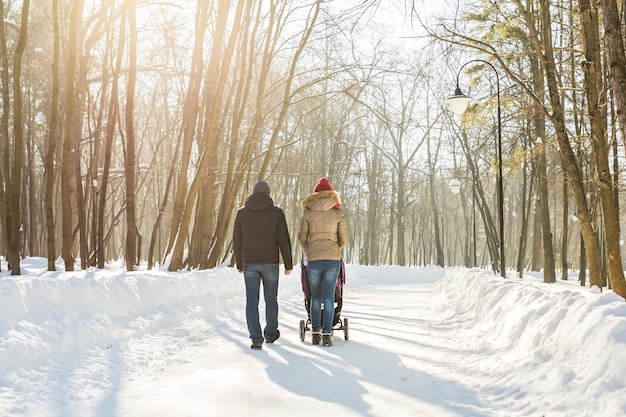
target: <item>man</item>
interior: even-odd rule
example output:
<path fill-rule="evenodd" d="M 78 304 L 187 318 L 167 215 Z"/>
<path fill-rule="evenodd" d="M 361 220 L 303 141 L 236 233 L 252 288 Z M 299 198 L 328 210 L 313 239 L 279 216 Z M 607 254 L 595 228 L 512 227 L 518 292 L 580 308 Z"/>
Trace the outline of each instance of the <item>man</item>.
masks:
<path fill-rule="evenodd" d="M 281 208 L 275 206 L 270 196 L 270 186 L 265 182 L 261 181 L 255 184 L 252 195 L 247 198 L 243 207 L 238 210 L 236 215 L 233 234 L 233 248 L 238 271 L 244 274 L 246 290 L 246 320 L 252 343 L 251 348 L 255 350 L 261 350 L 264 339 L 266 343 L 273 343 L 281 336 L 278 327 L 278 305 L 277 300 L 279 269 L 279 250 L 285 264 L 285 274 L 289 275 L 293 268 L 291 242 L 284 213 Z M 258 312 L 261 281 L 263 286 L 266 314 L 266 325 L 262 332 Z"/>

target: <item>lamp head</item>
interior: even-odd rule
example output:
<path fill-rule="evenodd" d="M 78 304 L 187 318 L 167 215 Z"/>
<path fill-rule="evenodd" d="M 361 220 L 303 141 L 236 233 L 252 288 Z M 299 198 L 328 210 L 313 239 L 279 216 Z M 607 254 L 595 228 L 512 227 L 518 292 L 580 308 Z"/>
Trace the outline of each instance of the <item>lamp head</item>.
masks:
<path fill-rule="evenodd" d="M 446 99 L 447 105 L 450 110 L 459 116 L 464 113 L 467 108 L 469 104 L 470 98 L 464 94 L 457 85 L 454 95 Z"/>
<path fill-rule="evenodd" d="M 459 194 L 462 186 L 461 182 L 457 178 L 450 180 L 448 184 L 449 187 L 451 192 L 454 194 Z"/>

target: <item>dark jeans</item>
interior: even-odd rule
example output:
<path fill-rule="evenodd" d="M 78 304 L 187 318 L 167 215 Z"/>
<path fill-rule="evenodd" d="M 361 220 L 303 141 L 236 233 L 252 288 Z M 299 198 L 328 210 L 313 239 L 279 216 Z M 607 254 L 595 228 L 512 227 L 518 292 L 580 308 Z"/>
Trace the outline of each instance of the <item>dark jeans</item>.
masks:
<path fill-rule="evenodd" d="M 279 268 L 278 264 L 244 264 L 243 268 L 246 290 L 246 318 L 251 340 L 254 345 L 261 345 L 264 340 L 273 340 L 276 334 L 278 325 L 278 307 L 277 298 L 279 274 Z M 262 333 L 260 322 L 259 313 L 259 308 L 260 288 L 262 282 L 265 303 L 266 325 Z"/>
<path fill-rule="evenodd" d="M 308 278 L 311 291 L 311 302 L 310 311 L 312 330 L 314 332 L 320 332 L 320 327 L 323 334 L 331 334 L 332 330 L 334 315 L 335 303 L 335 291 L 341 266 L 341 261 L 337 260 L 319 260 L 308 262 Z M 323 318 L 324 322 L 320 324 L 322 314 L 321 307 L 323 302 L 324 311 Z"/>

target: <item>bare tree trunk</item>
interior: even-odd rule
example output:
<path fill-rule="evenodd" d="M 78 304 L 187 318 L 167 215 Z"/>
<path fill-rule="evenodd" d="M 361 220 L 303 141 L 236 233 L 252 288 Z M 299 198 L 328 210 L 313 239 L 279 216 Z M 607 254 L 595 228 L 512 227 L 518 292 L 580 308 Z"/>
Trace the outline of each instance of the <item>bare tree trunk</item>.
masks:
<path fill-rule="evenodd" d="M 544 282 L 551 283 L 556 283 L 555 264 L 552 241 L 552 234 L 550 224 L 550 216 L 547 185 L 547 174 L 545 148 L 541 148 L 538 160 L 539 194 L 539 203 L 541 214 L 542 238 L 544 257 Z"/>
<path fill-rule="evenodd" d="M 626 57 L 622 27 L 623 22 L 620 22 L 620 17 L 617 0 L 601 0 L 604 35 L 604 41 L 607 51 L 607 64 L 609 72 L 609 80 L 614 96 L 616 114 L 621 133 L 623 144 L 626 145 Z M 624 14 L 626 14 L 626 9 L 621 1 Z"/>
<path fill-rule="evenodd" d="M 523 278 L 525 266 L 524 261 L 526 252 L 529 224 L 528 220 L 529 216 L 529 209 L 532 204 L 532 192 L 534 181 L 533 177 L 535 165 L 533 159 L 526 159 L 522 162 L 521 173 L 522 177 L 521 194 L 519 200 L 521 207 L 520 214 L 520 227 L 518 245 L 517 257 L 515 265 L 519 278 Z M 523 147 L 526 149 L 533 147 L 532 139 L 528 138 L 523 140 Z M 529 167 L 533 167 L 530 173 Z"/>
<path fill-rule="evenodd" d="M 10 176 L 9 170 L 10 164 L 10 155 L 9 151 L 10 147 L 9 134 L 10 100 L 10 93 L 9 84 L 10 72 L 8 54 L 5 34 L 6 32 L 4 19 L 0 19 L 0 42 L 2 66 L 2 76 L 1 80 L 2 86 L 1 90 L 2 98 L 2 112 L 0 118 L 0 130 L 1 138 L 0 145 L 1 153 L 0 151 L 1 162 L 0 177 L 2 186 L 0 186 L 0 203 L 2 218 L 0 222 L 0 226 L 2 233 L 2 242 L 4 247 L 8 248 L 9 244 L 8 237 L 8 225 L 6 219 L 8 207 L 7 202 L 7 187 Z M 4 16 L 4 2 L 0 0 L 0 16 Z"/>
<path fill-rule="evenodd" d="M 66 113 L 61 166 L 61 183 L 62 217 L 63 222 L 62 231 L 63 236 L 62 251 L 66 271 L 74 271 L 73 236 L 73 210 L 71 201 L 75 191 L 71 183 L 72 164 L 74 151 L 73 142 L 74 135 L 80 135 L 75 130 L 76 115 L 75 100 L 75 80 L 79 79 L 78 74 L 78 63 L 80 47 L 80 30 L 83 5 L 83 0 L 73 0 L 70 18 L 67 76 L 65 106 L 66 104 Z"/>
<path fill-rule="evenodd" d="M 114 19 L 109 19 L 111 23 L 103 29 L 104 36 L 104 48 L 101 66 L 102 81 L 100 101 L 94 135 L 93 151 L 89 170 L 90 178 L 86 184 L 90 184 L 92 205 L 91 222 L 92 232 L 90 236 L 90 245 L 88 265 L 93 266 L 104 267 L 103 250 L 99 247 L 103 242 L 103 222 L 100 204 L 105 176 L 103 172 L 103 161 L 106 157 L 107 129 L 103 128 L 106 119 L 107 128 L 110 122 L 115 125 L 116 118 L 110 119 L 108 112 L 109 106 L 114 99 L 110 95 L 110 87 L 115 80 L 110 81 L 110 66 L 112 65 L 114 53 L 112 44 Z M 104 3 L 102 15 L 111 16 L 112 3 Z"/>
<path fill-rule="evenodd" d="M 579 274 L 580 286 L 586 286 L 587 270 L 587 260 L 585 243 L 581 233 L 580 236 L 580 261 Z"/>
<path fill-rule="evenodd" d="M 406 265 L 406 249 L 405 245 L 406 229 L 405 225 L 406 221 L 406 167 L 401 163 L 398 167 L 397 198 L 397 204 L 398 206 L 396 222 L 396 229 L 398 234 L 397 239 L 396 264 L 402 266 Z"/>
<path fill-rule="evenodd" d="M 48 152 L 46 156 L 45 183 L 45 206 L 46 220 L 47 242 L 47 259 L 48 271 L 55 271 L 56 249 L 56 233 L 54 213 L 55 195 L 55 165 L 57 146 L 58 123 L 59 81 L 59 46 L 60 42 L 59 23 L 59 9 L 58 0 L 53 0 L 53 30 L 54 42 L 52 72 L 53 79 L 52 92 L 52 98 L 50 111 L 48 143 Z"/>
<path fill-rule="evenodd" d="M 107 112 L 107 118 L 104 149 L 103 148 L 104 158 L 100 183 L 98 207 L 97 212 L 97 262 L 98 268 L 104 268 L 106 259 L 105 248 L 107 240 L 104 229 L 105 219 L 105 209 L 107 200 L 110 169 L 113 149 L 113 142 L 118 121 L 119 104 L 118 97 L 118 81 L 120 77 L 121 69 L 123 61 L 125 38 L 125 14 L 120 20 L 118 41 L 117 48 L 117 56 L 115 59 L 115 68 L 112 75 L 112 81 L 109 105 Z"/>
<path fill-rule="evenodd" d="M 532 243 L 533 247 L 531 257 L 531 271 L 540 271 L 543 265 L 543 257 L 541 256 L 543 252 L 542 238 L 541 215 L 539 196 L 537 192 L 537 196 L 534 202 L 534 207 L 532 225 L 533 223 L 533 241 Z M 538 177 L 537 180 L 538 183 Z"/>
<path fill-rule="evenodd" d="M 36 157 L 33 148 L 34 143 L 33 139 L 32 118 L 30 118 L 29 132 L 25 141 L 26 149 L 26 165 L 24 174 L 24 178 L 26 190 L 22 195 L 23 200 L 22 206 L 28 208 L 24 215 L 28 220 L 25 226 L 24 239 L 25 256 L 40 257 L 41 253 L 40 243 L 38 237 L 39 223 L 38 198 L 37 175 L 38 171 L 35 166 L 35 161 Z M 26 228 L 28 231 L 26 239 Z"/>
<path fill-rule="evenodd" d="M 435 242 L 436 264 L 441 267 L 445 267 L 442 238 L 442 231 L 440 225 L 440 218 L 435 190 L 435 178 L 436 176 L 435 165 L 433 161 L 433 157 L 431 154 L 430 140 L 428 137 L 427 142 L 427 161 L 430 173 L 429 178 L 429 190 L 431 206 L 431 210 L 433 218 L 434 238 Z M 438 148 L 434 159 L 437 160 Z"/>
<path fill-rule="evenodd" d="M 570 265 L 568 260 L 569 246 L 569 193 L 567 174 L 564 173 L 564 179 L 562 188 L 563 192 L 562 228 L 561 251 L 562 280 L 568 280 L 569 269 Z"/>
<path fill-rule="evenodd" d="M 126 89 L 125 123 L 126 139 L 125 166 L 126 192 L 126 223 L 127 229 L 125 258 L 127 271 L 132 271 L 138 263 L 137 254 L 137 243 L 138 231 L 136 223 L 135 194 L 135 183 L 136 159 L 134 123 L 134 109 L 136 77 L 137 43 L 136 12 L 135 0 L 125 0 L 125 7 L 128 16 L 129 32 L 129 48 L 128 61 L 129 65 L 128 74 L 128 81 Z"/>
<path fill-rule="evenodd" d="M 154 265 L 154 253 L 159 227 L 161 222 L 170 197 L 170 191 L 175 175 L 175 164 L 172 164 L 169 171 L 164 192 L 163 199 L 161 203 L 155 223 L 152 230 L 148 255 L 148 269 L 152 269 Z M 173 159 L 177 161 L 179 153 L 180 145 L 180 140 L 177 140 L 177 144 Z"/>
<path fill-rule="evenodd" d="M 551 283 L 556 282 L 555 259 L 554 260 L 553 239 L 550 221 L 550 210 L 548 198 L 547 175 L 546 150 L 545 142 L 546 136 L 545 119 L 540 109 L 535 104 L 533 115 L 533 123 L 536 134 L 542 141 L 538 148 L 537 165 L 539 205 L 541 216 L 541 230 L 543 253 L 544 282 Z M 545 89 L 542 75 L 539 69 L 537 57 L 532 57 L 533 88 L 540 102 L 544 100 L 545 93 Z"/>
<path fill-rule="evenodd" d="M 23 113 L 21 75 L 22 69 L 22 58 L 26 45 L 28 33 L 28 16 L 30 4 L 30 0 L 25 0 L 23 4 L 20 26 L 19 37 L 15 51 L 13 66 L 13 117 L 14 121 L 13 132 L 13 148 L 5 148 L 5 152 L 12 152 L 10 175 L 4 178 L 8 183 L 4 185 L 8 191 L 6 195 L 7 203 L 6 219 L 7 223 L 6 230 L 8 237 L 8 263 L 12 275 L 20 275 L 20 255 L 22 226 L 21 205 L 21 195 L 23 187 L 22 176 L 24 153 Z"/>
<path fill-rule="evenodd" d="M 524 274 L 526 265 L 525 261 L 526 257 L 528 242 L 528 233 L 531 222 L 529 220 L 531 217 L 531 209 L 533 205 L 533 199 L 528 197 L 533 195 L 536 172 L 536 163 L 532 160 L 529 161 L 525 160 L 523 164 L 522 173 L 523 171 L 523 191 L 520 200 L 522 204 L 522 208 L 521 225 L 518 256 L 517 258 L 516 267 L 519 277 L 522 278 Z M 524 174 L 528 171 L 529 164 L 531 167 L 529 175 Z"/>
<path fill-rule="evenodd" d="M 380 264 L 380 236 L 379 232 L 380 222 L 379 220 L 382 213 L 382 208 L 380 204 L 380 197 L 378 180 L 382 176 L 379 167 L 380 162 L 378 158 L 374 157 L 370 158 L 366 157 L 368 196 L 368 213 L 367 211 L 368 226 L 365 231 L 365 243 L 364 248 L 365 258 L 364 260 L 366 265 L 376 264 Z"/>
<path fill-rule="evenodd" d="M 609 80 L 613 93 L 614 107 L 620 130 L 623 143 L 626 144 L 626 55 L 624 45 L 624 41 L 620 19 L 616 0 L 601 0 L 604 35 L 604 40 L 607 51 L 607 64 L 609 72 Z M 626 297 L 626 282 L 624 281 L 623 270 L 621 275 L 616 271 L 615 277 L 610 273 L 611 286 L 615 292 L 623 297 Z M 619 234 L 619 216 L 618 216 L 616 230 L 610 231 L 612 238 L 615 233 Z M 609 254 L 609 260 L 616 254 Z M 614 173 L 617 176 L 618 169 Z M 616 211 L 620 205 L 616 205 Z M 613 260 L 617 263 L 617 259 Z"/>
<path fill-rule="evenodd" d="M 77 230 L 78 234 L 78 242 L 80 262 L 81 269 L 86 269 L 88 261 L 88 240 L 87 236 L 86 203 L 86 193 L 83 188 L 82 161 L 82 152 L 81 145 L 83 134 L 83 116 L 84 100 L 85 94 L 82 93 L 86 87 L 86 77 L 79 63 L 78 73 L 80 74 L 77 91 L 75 93 L 74 109 L 75 121 L 73 128 L 74 133 L 73 137 L 74 141 L 72 160 L 74 164 L 74 182 L 78 224 Z"/>

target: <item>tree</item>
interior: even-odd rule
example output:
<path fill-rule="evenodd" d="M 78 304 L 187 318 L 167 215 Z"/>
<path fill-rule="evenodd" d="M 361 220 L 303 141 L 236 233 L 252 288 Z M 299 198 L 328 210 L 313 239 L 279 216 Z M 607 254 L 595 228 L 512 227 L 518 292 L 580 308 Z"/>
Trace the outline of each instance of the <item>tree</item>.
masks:
<path fill-rule="evenodd" d="M 183 268 L 183 256 L 192 216 L 193 204 L 196 200 L 215 147 L 211 146 L 216 137 L 218 123 L 217 118 L 220 113 L 222 99 L 224 94 L 226 83 L 226 76 L 231 64 L 230 59 L 233 52 L 232 48 L 225 48 L 226 38 L 226 25 L 229 13 L 229 2 L 221 1 L 216 19 L 217 27 L 214 36 L 211 54 L 207 67 L 209 71 L 205 88 L 205 94 L 210 95 L 211 100 L 205 107 L 211 116 L 205 125 L 206 131 L 199 136 L 205 140 L 200 144 L 201 154 L 200 159 L 196 173 L 189 188 L 180 218 L 179 226 L 175 234 L 170 237 L 174 242 L 169 270 L 177 270 Z M 237 38 L 240 28 L 240 20 L 243 10 L 243 4 L 240 3 L 235 14 L 236 25 L 230 35 L 233 40 Z M 186 176 L 187 172 L 182 170 L 181 175 Z M 221 56 L 223 52 L 227 52 L 225 56 Z"/>
<path fill-rule="evenodd" d="M 58 0 L 53 0 L 52 8 L 53 22 L 53 33 L 54 39 L 52 73 L 53 78 L 52 95 L 49 117 L 48 148 L 46 157 L 45 168 L 45 209 L 46 217 L 47 249 L 48 271 L 56 271 L 55 261 L 56 257 L 56 233 L 54 213 L 55 179 L 55 164 L 57 149 L 58 122 L 59 104 L 59 59 L 60 40 L 59 23 L 59 7 Z"/>
<path fill-rule="evenodd" d="M 74 185 L 71 180 L 74 152 L 74 136 L 80 133 L 75 130 L 76 115 L 78 111 L 75 106 L 76 80 L 81 78 L 78 75 L 78 65 L 80 46 L 80 39 L 81 17 L 83 9 L 83 0 L 73 0 L 70 18 L 70 28 L 67 70 L 67 77 L 65 95 L 66 112 L 63 139 L 63 148 L 61 164 L 61 186 L 62 208 L 62 254 L 66 271 L 73 271 L 75 258 L 73 252 L 73 227 L 73 209 L 71 201 L 76 192 Z"/>
<path fill-rule="evenodd" d="M 23 230 L 23 222 L 21 213 L 22 174 L 24 155 L 24 138 L 22 88 L 22 62 L 28 36 L 28 19 L 30 4 L 30 0 L 25 0 L 22 8 L 19 35 L 14 55 L 12 77 L 13 119 L 13 135 L 12 147 L 8 134 L 8 126 L 2 130 L 8 135 L 4 138 L 4 184 L 6 203 L 6 224 L 5 229 L 7 234 L 8 250 L 8 262 L 12 275 L 21 275 L 20 266 L 21 234 Z M 8 77 L 8 68 L 4 67 L 7 72 L 3 87 L 7 87 Z M 3 56 L 7 47 L 3 46 Z M 3 61 L 8 64 L 8 56 Z M 6 92 L 4 98 L 9 98 Z M 1 30 L 4 34 L 4 26 Z M 2 44 L 5 45 L 6 38 Z"/>
<path fill-rule="evenodd" d="M 126 247 L 126 265 L 128 271 L 132 271 L 138 263 L 138 241 L 139 235 L 136 223 L 135 195 L 136 151 L 134 121 L 134 100 L 137 68 L 137 38 L 136 15 L 136 6 L 134 0 L 125 0 L 125 11 L 128 17 L 129 31 L 129 60 L 128 79 L 126 93 L 125 120 L 126 134 L 125 170 L 126 188 L 126 224 L 127 228 Z"/>
<path fill-rule="evenodd" d="M 603 216 L 604 239 L 606 243 L 608 270 L 613 289 L 617 294 L 626 297 L 626 283 L 623 272 L 620 245 L 618 214 L 616 210 L 613 189 L 613 181 L 609 164 L 609 145 L 607 141 L 607 131 L 606 127 L 607 113 L 607 97 L 604 85 L 601 57 L 598 10 L 592 6 L 588 0 L 579 0 L 581 15 L 581 28 L 585 60 L 582 65 L 585 81 L 585 91 L 587 95 L 587 103 L 590 122 L 591 140 L 594 149 L 596 166 L 599 183 L 599 191 Z"/>
<path fill-rule="evenodd" d="M 535 103 L 533 107 L 533 128 L 541 142 L 537 148 L 538 194 L 538 211 L 540 212 L 543 258 L 544 282 L 551 283 L 556 282 L 555 260 L 553 246 L 553 239 L 550 222 L 550 213 L 548 188 L 546 147 L 544 143 L 546 136 L 546 128 L 545 117 Z M 533 77 L 533 90 L 539 99 L 543 102 L 545 89 L 537 58 L 532 56 L 530 59 Z"/>
<path fill-rule="evenodd" d="M 536 51 L 545 51 L 541 54 L 538 54 L 545 74 L 551 107 L 551 111 L 543 106 L 544 112 L 552 121 L 561 152 L 563 167 L 572 185 L 576 204 L 577 212 L 586 246 L 589 263 L 590 276 L 593 286 L 601 282 L 601 266 L 599 245 L 596 233 L 592 226 L 591 214 L 588 208 L 586 198 L 586 192 L 583 181 L 581 169 L 570 144 L 565 123 L 564 109 L 558 86 L 552 42 L 550 7 L 548 0 L 539 0 L 539 14 L 541 37 L 535 26 L 535 22 L 532 17 L 518 0 L 514 0 L 525 21 L 530 32 L 530 39 Z"/>
<path fill-rule="evenodd" d="M 0 227 L 2 232 L 2 241 L 5 247 L 9 247 L 8 230 L 8 224 L 6 220 L 8 213 L 7 196 L 5 184 L 7 184 L 9 177 L 9 151 L 10 147 L 9 132 L 10 102 L 10 73 L 5 26 L 4 18 L 0 22 L 0 57 L 2 65 L 1 79 L 2 107 L 2 113 L 0 117 L 0 179 L 3 186 L 0 189 L 0 203 L 2 218 L 0 222 Z M 4 16 L 4 1 L 0 0 L 0 15 Z"/>

